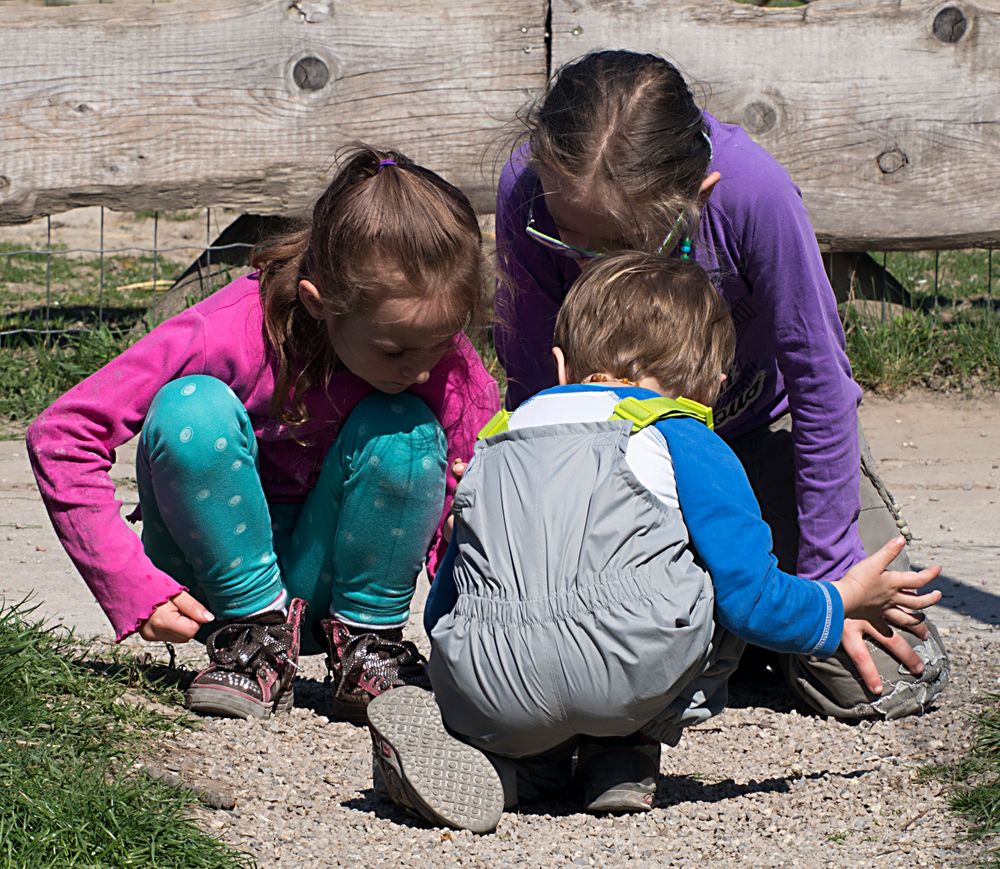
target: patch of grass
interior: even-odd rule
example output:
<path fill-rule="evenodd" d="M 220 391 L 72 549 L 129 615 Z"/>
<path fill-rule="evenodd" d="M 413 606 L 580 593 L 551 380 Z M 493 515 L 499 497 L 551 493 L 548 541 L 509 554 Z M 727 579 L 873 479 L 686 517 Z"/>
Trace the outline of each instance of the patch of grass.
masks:
<path fill-rule="evenodd" d="M 1000 389 L 1000 316 L 984 311 L 964 311 L 947 320 L 917 311 L 910 311 L 885 321 L 849 310 L 844 313 L 848 353 L 856 379 L 864 388 L 890 395 L 914 386 L 945 390 Z"/>
<path fill-rule="evenodd" d="M 927 767 L 922 771 L 925 777 L 934 777 L 946 782 L 951 792 L 949 803 L 951 809 L 962 816 L 969 825 L 969 837 L 986 845 L 982 865 L 1000 868 L 1000 693 L 986 696 L 982 709 L 974 717 L 974 731 L 972 745 L 967 755 L 955 764 Z"/>
<path fill-rule="evenodd" d="M 924 305 L 933 305 L 936 280 L 938 302 L 948 304 L 977 297 L 985 299 L 990 295 L 991 271 L 989 253 L 984 249 L 960 249 L 943 251 L 891 252 L 884 255 L 886 267 L 911 293 L 915 302 Z M 994 288 L 1000 291 L 1000 272 L 991 276 Z M 872 253 L 877 262 L 882 263 L 882 254 Z M 993 263 L 993 269 L 1000 269 L 1000 259 Z"/>
<path fill-rule="evenodd" d="M 201 218 L 204 212 L 197 209 L 178 209 L 176 210 L 162 210 L 158 212 L 159 219 L 174 222 L 186 222 Z M 157 216 L 157 211 L 152 209 L 144 209 L 133 212 L 133 216 L 138 220 L 152 220 Z"/>
<path fill-rule="evenodd" d="M 190 793 L 133 774 L 134 763 L 149 740 L 178 726 L 177 722 L 127 698 L 129 667 L 99 676 L 87 666 L 71 636 L 29 620 L 32 610 L 22 603 L 0 609 L 0 865 L 23 868 L 56 866 L 157 867 L 224 867 L 249 865 L 249 860 L 199 829 L 188 818 L 194 802 Z"/>
<path fill-rule="evenodd" d="M 133 343 L 137 336 L 113 330 L 103 323 L 91 329 L 63 336 L 60 342 L 48 341 L 6 349 L 0 353 L 0 381 L 5 385 L 0 392 L 0 420 L 28 422 L 64 392 L 101 367 Z"/>

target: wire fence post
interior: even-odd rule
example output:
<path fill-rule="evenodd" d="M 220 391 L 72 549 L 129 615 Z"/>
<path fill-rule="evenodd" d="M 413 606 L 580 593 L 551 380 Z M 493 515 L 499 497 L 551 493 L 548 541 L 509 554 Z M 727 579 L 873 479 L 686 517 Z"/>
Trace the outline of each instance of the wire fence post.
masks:
<path fill-rule="evenodd" d="M 52 262 L 52 228 L 51 215 L 46 215 L 46 235 L 47 239 L 46 246 L 47 250 L 46 265 L 46 290 L 45 313 L 45 330 L 48 334 L 51 324 L 51 284 Z M 46 333 L 46 342 L 51 337 Z"/>
<path fill-rule="evenodd" d="M 105 208 L 101 205 L 100 212 L 99 247 L 100 247 L 99 260 L 99 299 L 98 320 L 99 324 L 103 324 L 104 320 L 105 275 Z"/>
<path fill-rule="evenodd" d="M 158 224 L 159 214 L 158 210 L 154 210 L 153 227 L 153 253 L 152 276 L 152 288 L 155 293 L 158 289 Z"/>

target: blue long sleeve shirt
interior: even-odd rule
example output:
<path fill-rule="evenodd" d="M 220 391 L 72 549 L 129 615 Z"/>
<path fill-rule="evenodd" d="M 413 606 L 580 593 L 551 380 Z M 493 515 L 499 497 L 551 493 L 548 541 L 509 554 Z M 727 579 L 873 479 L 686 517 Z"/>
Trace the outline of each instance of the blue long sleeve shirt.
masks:
<path fill-rule="evenodd" d="M 781 571 L 772 552 L 772 539 L 741 463 L 722 439 L 697 420 L 676 417 L 655 423 L 666 441 L 671 456 L 679 503 L 693 546 L 712 579 L 716 598 L 716 621 L 746 641 L 777 651 L 829 657 L 840 643 L 844 619 L 842 598 L 828 583 L 811 581 Z M 433 583 L 425 608 L 424 623 L 428 636 L 436 622 L 453 608 L 458 598 L 452 571 L 457 549 L 454 536 Z M 656 394 L 646 389 L 616 387 L 613 392 L 622 397 L 651 398 Z M 593 387 L 565 386 L 550 391 L 571 391 Z"/>

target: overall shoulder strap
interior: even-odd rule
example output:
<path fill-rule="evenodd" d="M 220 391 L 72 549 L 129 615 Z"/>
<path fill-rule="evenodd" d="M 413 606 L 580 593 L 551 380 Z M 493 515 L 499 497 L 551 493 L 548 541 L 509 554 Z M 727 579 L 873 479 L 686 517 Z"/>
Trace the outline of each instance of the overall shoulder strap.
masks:
<path fill-rule="evenodd" d="M 491 419 L 478 433 L 477 439 L 480 440 L 508 431 L 511 412 L 501 408 Z"/>
<path fill-rule="evenodd" d="M 695 419 L 706 425 L 709 429 L 713 429 L 713 414 L 711 408 L 684 397 L 672 398 L 662 397 L 643 399 L 628 397 L 619 402 L 616 406 L 610 420 L 624 420 L 632 423 L 632 434 L 637 433 L 647 426 L 663 419 L 675 417 L 686 417 Z"/>

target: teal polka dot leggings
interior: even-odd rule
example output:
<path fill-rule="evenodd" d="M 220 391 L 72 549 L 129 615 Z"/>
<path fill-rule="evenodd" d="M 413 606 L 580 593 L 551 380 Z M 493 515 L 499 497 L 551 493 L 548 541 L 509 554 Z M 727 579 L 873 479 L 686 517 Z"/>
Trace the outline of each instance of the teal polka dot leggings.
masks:
<path fill-rule="evenodd" d="M 141 433 L 137 458 L 137 478 L 143 523 L 142 545 L 155 565 L 186 586 L 220 620 L 262 611 L 283 592 L 307 600 L 311 623 L 333 613 L 352 623 L 392 626 L 406 622 L 420 567 L 439 519 L 445 493 L 446 445 L 443 430 L 427 406 L 416 396 L 376 393 L 363 399 L 350 414 L 324 460 L 315 486 L 302 504 L 268 504 L 260 481 L 257 444 L 248 412 L 227 385 L 211 376 L 193 375 L 170 382 L 156 394 Z M 303 652 L 319 651 L 311 630 L 303 633 Z"/>

